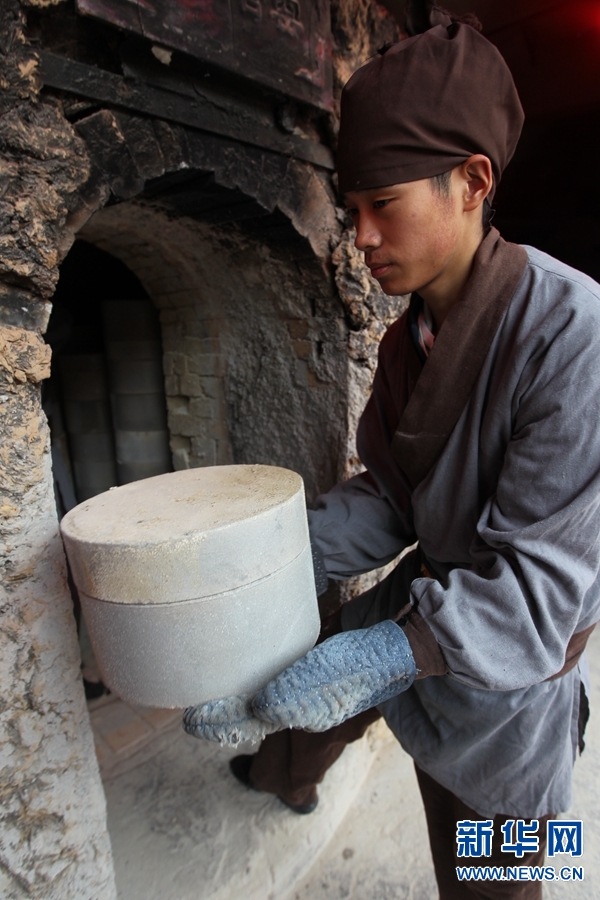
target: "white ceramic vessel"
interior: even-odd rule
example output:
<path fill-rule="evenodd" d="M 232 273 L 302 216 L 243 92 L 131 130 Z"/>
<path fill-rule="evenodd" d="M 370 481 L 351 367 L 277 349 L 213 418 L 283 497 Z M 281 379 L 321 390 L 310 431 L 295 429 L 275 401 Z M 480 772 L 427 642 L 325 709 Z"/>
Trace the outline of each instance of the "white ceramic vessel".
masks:
<path fill-rule="evenodd" d="M 253 692 L 313 646 L 320 630 L 302 479 L 296 473 L 277 467 L 256 465 L 199 468 L 162 475 L 114 488 L 79 505 L 64 516 L 61 525 L 66 551 L 104 683 L 129 702 L 156 707 L 183 707 L 222 697 Z"/>

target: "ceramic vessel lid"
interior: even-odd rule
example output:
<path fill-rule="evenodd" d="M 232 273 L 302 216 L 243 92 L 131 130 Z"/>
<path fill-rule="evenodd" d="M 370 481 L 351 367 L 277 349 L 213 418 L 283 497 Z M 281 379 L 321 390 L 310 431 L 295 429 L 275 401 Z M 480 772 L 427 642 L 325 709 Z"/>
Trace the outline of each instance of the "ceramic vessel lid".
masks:
<path fill-rule="evenodd" d="M 120 603 L 173 602 L 218 594 L 264 578 L 296 559 L 308 540 L 302 477 L 289 470 L 275 466 L 249 465 L 198 468 L 161 475 L 114 488 L 75 507 L 62 519 L 61 528 L 76 586 L 89 596 Z"/>

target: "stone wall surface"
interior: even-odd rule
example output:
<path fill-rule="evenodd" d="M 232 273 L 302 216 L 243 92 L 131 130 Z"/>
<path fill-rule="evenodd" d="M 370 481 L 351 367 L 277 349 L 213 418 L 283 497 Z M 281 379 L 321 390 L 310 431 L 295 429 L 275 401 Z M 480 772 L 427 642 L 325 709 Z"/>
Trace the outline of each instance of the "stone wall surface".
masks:
<path fill-rule="evenodd" d="M 5 282 L 31 290 L 41 297 L 51 297 L 58 278 L 58 265 L 70 245 L 65 227 L 72 207 L 78 203 L 77 192 L 89 176 L 89 163 L 83 143 L 63 116 L 59 104 L 39 101 L 39 83 L 36 73 L 38 63 L 35 53 L 25 40 L 23 11 L 16 0 L 5 0 L 0 11 L 0 64 L 2 71 L 2 90 L 0 97 L 0 275 Z"/>
<path fill-rule="evenodd" d="M 7 900 L 33 897 L 48 900 L 109 900 L 115 896 L 110 847 L 105 826 L 105 802 L 100 783 L 79 671 L 80 662 L 70 595 L 66 587 L 65 565 L 58 533 L 50 467 L 49 436 L 45 420 L 40 416 L 39 383 L 49 375 L 49 349 L 37 333 L 10 326 L 0 327 L 0 398 L 4 438 L 0 444 L 0 528 L 2 576 L 0 591 L 0 857 L 0 895 Z"/>
<path fill-rule="evenodd" d="M 356 448 L 356 432 L 360 416 L 368 400 L 376 367 L 379 344 L 386 330 L 407 308 L 408 296 L 387 296 L 371 276 L 364 263 L 363 254 L 354 247 L 354 229 L 346 228 L 332 255 L 337 290 L 345 309 L 349 325 L 348 344 L 349 369 L 348 386 L 348 439 L 343 477 L 349 477 L 361 470 Z"/>
<path fill-rule="evenodd" d="M 347 348 L 348 360 L 347 393 L 347 434 L 342 479 L 349 478 L 363 470 L 356 447 L 356 435 L 359 419 L 369 398 L 376 367 L 379 344 L 386 330 L 407 308 L 409 298 L 405 296 L 390 297 L 383 292 L 364 264 L 363 255 L 354 245 L 354 230 L 349 228 L 345 230 L 332 256 L 338 293 L 345 308 L 349 327 Z M 346 602 L 372 587 L 388 574 L 397 562 L 393 561 L 384 568 L 349 579 L 340 586 L 342 602 Z"/>
<path fill-rule="evenodd" d="M 395 18 L 380 4 L 373 0 L 331 0 L 332 18 L 332 32 L 333 46 L 332 50 L 335 111 L 333 117 L 335 135 L 339 121 L 339 101 L 342 88 L 354 72 L 376 53 L 378 49 L 387 43 L 399 40 L 400 30 Z"/>
<path fill-rule="evenodd" d="M 77 209 L 72 212 L 69 222 L 81 227 L 89 215 L 108 200 L 119 201 L 131 199 L 140 193 L 148 181 L 173 173 L 212 173 L 216 184 L 225 188 L 237 189 L 256 201 L 267 211 L 280 210 L 289 220 L 299 234 L 306 238 L 317 258 L 328 258 L 331 239 L 340 232 L 329 179 L 307 163 L 212 134 L 196 131 L 158 119 L 146 119 L 124 112 L 101 110 L 79 120 L 74 127 L 92 161 L 89 179 L 81 190 Z"/>
<path fill-rule="evenodd" d="M 71 243 L 68 221 L 78 191 L 90 174 L 84 144 L 53 102 L 39 102 L 35 55 L 23 37 L 23 15 L 18 3 L 6 0 L 0 10 L 0 279 L 0 400 L 2 409 L 0 443 L 0 526 L 2 577 L 0 600 L 0 893 L 3 898 L 39 898 L 43 900 L 113 900 L 115 893 L 110 846 L 106 829 L 105 801 L 98 772 L 79 671 L 79 651 L 55 509 L 47 424 L 41 408 L 40 382 L 49 375 L 49 350 L 39 334 L 45 329 L 50 309 L 44 298 L 51 296 L 58 277 L 58 264 Z"/>

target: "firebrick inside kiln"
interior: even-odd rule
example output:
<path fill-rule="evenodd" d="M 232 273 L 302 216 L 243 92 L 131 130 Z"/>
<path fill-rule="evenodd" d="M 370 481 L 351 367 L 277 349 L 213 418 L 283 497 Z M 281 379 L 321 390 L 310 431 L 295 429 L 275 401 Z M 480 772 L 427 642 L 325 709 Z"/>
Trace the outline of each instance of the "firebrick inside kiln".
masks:
<path fill-rule="evenodd" d="M 54 479 L 59 513 L 63 514 L 71 508 L 75 499 L 81 502 L 116 485 L 164 473 L 172 469 L 167 427 L 167 416 L 158 313 L 140 282 L 119 260 L 83 241 L 77 241 L 63 264 L 46 338 L 53 350 L 52 377 L 44 386 L 46 411 L 50 422 Z"/>

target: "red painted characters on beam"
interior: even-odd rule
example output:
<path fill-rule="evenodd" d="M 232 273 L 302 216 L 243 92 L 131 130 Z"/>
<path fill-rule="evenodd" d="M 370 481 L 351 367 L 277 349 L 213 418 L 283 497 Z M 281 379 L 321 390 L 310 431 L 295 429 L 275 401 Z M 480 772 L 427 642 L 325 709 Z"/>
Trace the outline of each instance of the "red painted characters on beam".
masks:
<path fill-rule="evenodd" d="M 184 10 L 184 20 L 186 24 L 192 24 L 201 25 L 213 37 L 217 37 L 222 29 L 223 10 L 217 8 L 224 5 L 218 0 L 171 0 L 174 6 L 178 6 Z"/>

